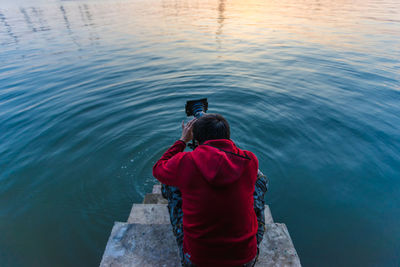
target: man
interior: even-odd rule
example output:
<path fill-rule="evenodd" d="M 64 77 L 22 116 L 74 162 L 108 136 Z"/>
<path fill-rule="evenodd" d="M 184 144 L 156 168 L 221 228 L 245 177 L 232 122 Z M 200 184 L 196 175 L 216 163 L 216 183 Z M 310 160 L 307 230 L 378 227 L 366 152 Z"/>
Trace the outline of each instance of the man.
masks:
<path fill-rule="evenodd" d="M 171 222 L 180 250 L 182 266 L 254 266 L 258 252 L 258 245 L 261 241 L 264 231 L 264 195 L 267 189 L 266 177 L 258 169 L 258 160 L 252 152 L 239 149 L 230 138 L 230 128 L 228 123 L 220 114 L 205 114 L 201 118 L 193 120 L 186 124 L 182 123 L 182 137 L 171 146 L 153 167 L 153 175 L 163 184 L 162 189 L 163 196 L 167 198 Z M 193 152 L 183 152 L 187 144 L 193 137 L 200 144 Z"/>

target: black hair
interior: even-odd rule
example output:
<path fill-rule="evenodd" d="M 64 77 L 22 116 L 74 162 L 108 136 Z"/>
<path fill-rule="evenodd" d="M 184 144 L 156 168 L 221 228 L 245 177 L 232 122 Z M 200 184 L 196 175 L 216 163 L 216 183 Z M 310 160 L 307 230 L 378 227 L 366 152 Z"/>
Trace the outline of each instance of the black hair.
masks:
<path fill-rule="evenodd" d="M 218 114 L 205 114 L 194 122 L 193 129 L 193 135 L 194 139 L 198 141 L 201 144 L 207 140 L 222 139 L 230 139 L 230 128 L 228 123 L 226 119 L 222 115 Z"/>

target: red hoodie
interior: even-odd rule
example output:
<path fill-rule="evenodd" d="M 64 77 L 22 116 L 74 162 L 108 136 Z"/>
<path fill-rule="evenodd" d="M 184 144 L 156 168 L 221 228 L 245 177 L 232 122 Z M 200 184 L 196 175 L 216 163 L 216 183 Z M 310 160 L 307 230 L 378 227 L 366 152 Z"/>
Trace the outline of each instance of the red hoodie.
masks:
<path fill-rule="evenodd" d="M 191 152 L 183 152 L 187 145 L 182 141 L 176 141 L 153 167 L 153 174 L 161 183 L 178 187 L 182 194 L 183 224 L 184 237 L 183 246 L 184 252 L 191 255 L 190 259 L 196 266 L 240 266 L 250 261 L 256 256 L 257 246 L 256 242 L 257 220 L 253 206 L 253 194 L 257 177 L 258 161 L 256 157 L 252 152 L 239 149 L 231 140 L 225 139 L 218 140 L 208 140 Z"/>

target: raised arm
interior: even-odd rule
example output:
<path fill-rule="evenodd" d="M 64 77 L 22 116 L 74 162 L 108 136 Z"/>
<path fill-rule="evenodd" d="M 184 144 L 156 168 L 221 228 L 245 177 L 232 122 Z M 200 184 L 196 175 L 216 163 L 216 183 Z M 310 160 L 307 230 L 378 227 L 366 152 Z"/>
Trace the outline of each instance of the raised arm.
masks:
<path fill-rule="evenodd" d="M 181 138 L 172 145 L 163 155 L 156 163 L 153 168 L 153 176 L 158 179 L 162 183 L 168 185 L 175 186 L 179 186 L 179 166 L 185 155 L 185 152 L 183 152 L 186 146 L 186 143 L 192 139 L 192 130 L 193 124 L 195 120 L 192 120 L 185 125 L 182 121 L 182 134 Z"/>
<path fill-rule="evenodd" d="M 167 185 L 178 186 L 179 182 L 179 168 L 180 162 L 184 154 L 183 152 L 186 146 L 185 142 L 181 140 L 178 140 L 168 149 L 156 163 L 153 168 L 153 176 L 157 179 L 162 183 Z"/>

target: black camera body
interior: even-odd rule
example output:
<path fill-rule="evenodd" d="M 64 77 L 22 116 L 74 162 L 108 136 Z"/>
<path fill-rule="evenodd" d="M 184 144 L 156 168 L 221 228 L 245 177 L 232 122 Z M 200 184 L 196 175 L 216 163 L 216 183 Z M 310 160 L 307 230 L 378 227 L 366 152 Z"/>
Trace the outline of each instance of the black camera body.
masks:
<path fill-rule="evenodd" d="M 199 118 L 205 114 L 208 109 L 208 103 L 207 98 L 203 98 L 203 99 L 196 100 L 192 100 L 188 101 L 187 102 L 185 106 L 185 110 L 188 117 L 191 116 L 193 116 L 198 119 Z M 189 143 L 188 145 L 193 151 L 197 146 L 194 139 L 193 138 L 192 143 Z"/>
<path fill-rule="evenodd" d="M 195 116 L 193 117 L 198 118 L 202 116 L 208 109 L 208 105 L 207 98 L 203 98 L 203 99 L 196 100 L 192 100 L 188 101 L 187 102 L 185 106 L 185 110 L 188 117 L 191 116 Z"/>

